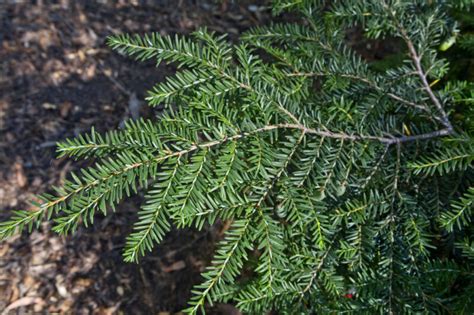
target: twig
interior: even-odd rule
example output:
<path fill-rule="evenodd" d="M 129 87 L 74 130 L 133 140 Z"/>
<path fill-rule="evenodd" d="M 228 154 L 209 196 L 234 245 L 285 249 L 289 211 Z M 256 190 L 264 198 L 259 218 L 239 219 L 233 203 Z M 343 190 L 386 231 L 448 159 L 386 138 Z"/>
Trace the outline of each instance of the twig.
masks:
<path fill-rule="evenodd" d="M 403 37 L 406 42 L 419 76 L 427 93 L 441 115 L 441 119 L 446 128 L 452 133 L 453 128 L 450 122 L 447 114 L 438 99 L 434 94 L 427 80 L 426 75 L 423 71 L 421 64 L 421 57 L 417 53 L 412 42 L 407 35 L 405 30 L 401 27 L 401 33 Z"/>
<path fill-rule="evenodd" d="M 432 113 L 426 106 L 414 103 L 414 102 L 407 100 L 393 93 L 389 92 L 385 92 L 384 89 L 379 86 L 374 82 L 366 78 L 351 74 L 335 74 L 341 77 L 359 81 L 364 83 L 376 90 L 384 93 L 391 98 L 399 102 L 424 111 L 430 114 Z M 327 76 L 332 74 L 321 73 L 315 72 L 294 72 L 296 73 L 291 73 L 286 76 L 292 77 L 295 76 L 304 76 L 308 77 L 313 76 Z"/>
<path fill-rule="evenodd" d="M 331 250 L 335 240 L 335 238 L 334 238 L 332 243 L 329 246 L 321 258 L 320 261 L 316 267 L 311 273 L 311 277 L 310 280 L 307 285 L 301 292 L 301 296 L 303 296 L 311 287 L 314 281 L 318 275 L 319 271 L 321 270 L 328 255 Z"/>
<path fill-rule="evenodd" d="M 394 138 L 392 138 L 392 142 L 386 142 L 390 144 L 399 143 L 410 142 L 418 140 L 423 140 L 445 136 L 449 135 L 453 133 L 453 129 L 451 128 L 452 129 L 445 128 L 447 129 L 443 129 L 436 131 L 427 133 L 411 136 L 405 136 Z"/>
<path fill-rule="evenodd" d="M 426 75 L 423 71 L 421 64 L 421 58 L 417 53 L 412 42 L 407 36 L 405 30 L 401 28 L 402 35 L 406 42 L 411 55 L 418 74 L 427 93 L 441 115 L 441 121 L 450 132 L 452 132 L 453 128 L 450 122 L 447 114 L 438 99 L 434 94 L 427 80 Z"/>
<path fill-rule="evenodd" d="M 389 150 L 390 145 L 386 145 L 385 149 L 381 155 L 377 162 L 373 168 L 370 174 L 365 178 L 364 182 L 361 187 L 361 190 L 364 190 L 365 188 L 369 183 L 372 178 L 376 173 L 384 159 Z"/>
<path fill-rule="evenodd" d="M 349 134 L 324 130 L 309 128 L 301 124 L 278 124 L 274 125 L 269 125 L 256 130 L 251 133 L 263 131 L 267 131 L 275 129 L 297 129 L 302 131 L 308 134 L 315 134 L 319 136 L 331 138 L 335 139 L 339 139 L 357 141 L 376 141 L 390 145 L 395 144 L 415 141 L 420 140 L 424 140 L 448 135 L 452 133 L 452 131 L 445 129 L 440 130 L 422 134 L 410 136 L 392 137 L 381 137 L 369 135 L 363 135 Z"/>
<path fill-rule="evenodd" d="M 412 41 L 408 35 L 405 29 L 399 22 L 394 14 L 390 9 L 384 1 L 384 6 L 390 14 L 395 22 L 400 32 L 401 36 L 407 45 L 411 57 L 417 73 L 420 78 L 424 88 L 428 94 L 433 103 L 441 115 L 441 121 L 450 135 L 453 131 L 453 128 L 447 114 L 444 109 L 442 105 L 438 99 L 435 95 L 430 85 L 427 80 L 427 76 L 422 67 L 421 62 L 422 57 L 418 54 Z"/>

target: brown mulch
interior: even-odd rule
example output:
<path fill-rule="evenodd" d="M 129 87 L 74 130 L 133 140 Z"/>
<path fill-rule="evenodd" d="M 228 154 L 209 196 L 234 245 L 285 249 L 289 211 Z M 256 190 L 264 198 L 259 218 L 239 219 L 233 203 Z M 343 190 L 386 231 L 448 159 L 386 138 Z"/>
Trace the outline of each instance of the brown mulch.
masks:
<path fill-rule="evenodd" d="M 154 113 L 143 101 L 146 90 L 172 72 L 173 68 L 169 66 L 154 67 L 153 62 L 138 63 L 111 51 L 105 44 L 106 35 L 123 33 L 140 33 L 156 31 L 162 34 L 188 33 L 203 25 L 220 33 L 229 33 L 234 40 L 241 31 L 255 25 L 266 23 L 269 15 L 253 2 L 252 6 L 245 1 L 225 1 L 220 3 L 212 1 L 163 0 L 159 1 L 55 1 L 53 5 L 46 1 L 32 1 L 0 1 L 0 220 L 7 218 L 10 210 L 28 207 L 27 201 L 32 199 L 35 194 L 48 191 L 52 185 L 59 185 L 71 170 L 77 169 L 78 164 L 66 159 L 54 159 L 55 142 L 88 131 L 92 125 L 99 131 L 117 128 L 129 117 L 152 117 Z M 40 231 L 21 235 L 0 244 L 0 313 L 22 314 L 26 312 L 90 314 L 166 314 L 176 312 L 185 307 L 192 286 L 201 281 L 199 274 L 204 269 L 213 253 L 215 240 L 221 236 L 221 227 L 210 227 L 200 232 L 192 230 L 172 231 L 161 245 L 138 265 L 123 263 L 121 253 L 125 238 L 136 215 L 141 196 L 137 196 L 124 202 L 115 213 L 105 218 L 97 218 L 95 226 L 86 229 L 82 227 L 74 236 L 60 237 L 49 232 L 51 225 L 45 222 Z M 229 314 L 236 311 L 227 305 L 220 305 L 213 313 Z"/>

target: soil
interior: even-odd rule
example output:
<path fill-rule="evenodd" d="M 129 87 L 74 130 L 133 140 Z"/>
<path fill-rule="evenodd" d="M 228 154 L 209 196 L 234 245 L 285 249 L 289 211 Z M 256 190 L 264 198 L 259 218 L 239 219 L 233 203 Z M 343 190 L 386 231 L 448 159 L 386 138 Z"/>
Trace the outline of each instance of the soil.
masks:
<path fill-rule="evenodd" d="M 163 34 L 188 33 L 202 26 L 220 33 L 229 33 L 231 40 L 250 27 L 268 22 L 268 12 L 263 9 L 264 1 L 232 1 L 191 1 L 185 0 L 135 1 L 38 1 L 1 1 L 0 8 L 0 220 L 7 219 L 11 210 L 29 208 L 28 201 L 34 199 L 34 195 L 49 191 L 52 185 L 60 185 L 70 171 L 84 164 L 65 159 L 55 159 L 55 143 L 89 130 L 93 126 L 99 131 L 119 128 L 127 118 L 151 117 L 155 114 L 143 101 L 146 90 L 175 70 L 170 66 L 155 67 L 153 62 L 139 63 L 115 53 L 105 45 L 105 38 L 110 34 L 157 32 Z M 173 230 L 164 242 L 138 264 L 123 263 L 121 255 L 124 241 L 136 216 L 141 199 L 140 195 L 124 202 L 115 213 L 105 218 L 98 218 L 93 227 L 82 228 L 73 236 L 61 237 L 51 233 L 49 223 L 44 223 L 39 231 L 23 234 L 0 244 L 0 310 L 5 314 L 46 313 L 101 314 L 169 314 L 177 312 L 185 307 L 193 285 L 201 281 L 200 275 L 212 256 L 215 241 L 222 236 L 222 224 L 202 230 Z M 210 311 L 214 314 L 240 314 L 231 305 L 219 305 Z"/>

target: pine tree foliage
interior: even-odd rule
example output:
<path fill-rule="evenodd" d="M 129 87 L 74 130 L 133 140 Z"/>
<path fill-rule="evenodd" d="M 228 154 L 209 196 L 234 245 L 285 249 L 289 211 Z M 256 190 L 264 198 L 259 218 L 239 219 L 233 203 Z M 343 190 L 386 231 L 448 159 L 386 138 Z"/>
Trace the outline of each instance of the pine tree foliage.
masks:
<path fill-rule="evenodd" d="M 70 176 L 63 186 L 40 196 L 32 211 L 15 211 L 8 221 L 0 223 L 0 235 L 3 239 L 24 228 L 32 229 L 45 220 L 53 220 L 55 232 L 66 234 L 93 223 L 97 211 L 106 216 L 125 197 L 143 190 L 147 192 L 131 234 L 127 237 L 123 255 L 126 262 L 136 262 L 159 243 L 173 226 L 199 228 L 225 219 L 232 222 L 203 277 L 203 283 L 196 286 L 186 312 L 193 314 L 205 312 L 208 306 L 218 302 L 234 302 L 244 313 L 261 314 L 275 308 L 280 314 L 373 313 L 467 313 L 474 308 L 473 233 L 473 129 L 455 118 L 457 112 L 471 104 L 472 84 L 459 82 L 439 84 L 449 69 L 448 61 L 437 56 L 440 44 L 458 30 L 447 12 L 453 8 L 468 10 L 469 1 L 363 1 L 274 0 L 273 13 L 292 11 L 302 17 L 300 22 L 257 27 L 244 34 L 238 44 L 231 44 L 225 36 L 202 29 L 188 36 L 139 35 L 110 36 L 108 44 L 118 52 L 142 60 L 171 63 L 178 67 L 176 74 L 155 85 L 146 97 L 151 106 L 166 105 L 163 114 L 153 120 L 128 121 L 123 129 L 100 134 L 95 131 L 58 144 L 58 155 L 79 159 L 95 159 L 96 164 Z M 379 72 L 345 42 L 346 28 L 360 26 L 367 38 L 399 40 L 405 47 L 403 64 Z"/>

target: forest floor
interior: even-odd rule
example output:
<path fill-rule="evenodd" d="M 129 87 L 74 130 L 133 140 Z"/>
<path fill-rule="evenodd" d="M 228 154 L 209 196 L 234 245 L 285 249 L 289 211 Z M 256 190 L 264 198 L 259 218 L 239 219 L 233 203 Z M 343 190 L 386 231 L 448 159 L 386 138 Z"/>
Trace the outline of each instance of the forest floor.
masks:
<path fill-rule="evenodd" d="M 55 159 L 55 143 L 87 131 L 93 126 L 99 131 L 118 128 L 130 117 L 151 117 L 155 114 L 143 101 L 146 90 L 175 70 L 169 66 L 154 67 L 153 62 L 139 63 L 113 52 L 105 44 L 105 38 L 110 34 L 157 32 L 163 34 L 188 33 L 203 25 L 219 33 L 229 33 L 234 40 L 243 30 L 256 25 L 267 23 L 269 15 L 254 0 L 250 6 L 246 1 L 225 2 L 176 0 L 146 1 L 58 1 L 54 4 L 38 1 L 1 1 L 0 8 L 0 220 L 7 219 L 11 210 L 28 208 L 28 200 L 34 200 L 36 194 L 50 191 L 52 185 L 60 185 L 71 171 L 82 165 L 67 159 Z M 0 244 L 0 314 L 47 313 L 100 314 L 171 314 L 185 307 L 192 286 L 201 281 L 200 275 L 212 256 L 215 241 L 221 237 L 223 226 L 218 226 L 201 231 L 185 230 L 171 232 L 162 244 L 138 264 L 123 263 L 121 254 L 125 239 L 135 218 L 140 200 L 139 196 L 125 201 L 114 213 L 105 218 L 97 218 L 95 226 L 80 229 L 73 236 L 61 237 L 50 232 L 51 225 L 45 222 L 39 231 L 21 235 Z M 229 305 L 220 305 L 213 309 L 214 314 L 240 314 Z"/>

